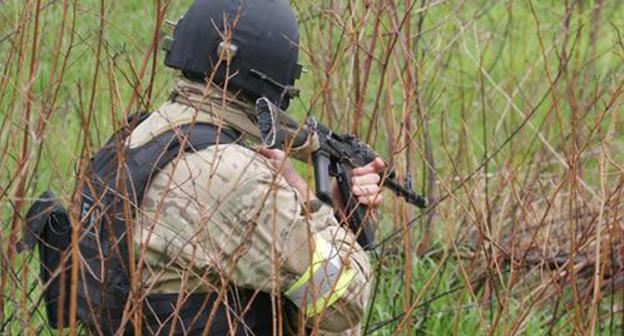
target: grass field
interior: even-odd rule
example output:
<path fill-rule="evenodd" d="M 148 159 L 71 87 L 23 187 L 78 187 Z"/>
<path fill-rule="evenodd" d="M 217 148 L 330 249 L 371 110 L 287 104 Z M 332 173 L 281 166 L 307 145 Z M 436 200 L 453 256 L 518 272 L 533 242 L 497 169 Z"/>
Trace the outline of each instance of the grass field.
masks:
<path fill-rule="evenodd" d="M 624 2 L 617 0 L 454 0 L 305 0 L 292 2 L 300 20 L 302 63 L 307 71 L 299 83 L 303 94 L 288 111 L 301 120 L 308 112 L 340 131 L 353 132 L 376 148 L 403 175 L 412 175 L 415 187 L 428 196 L 432 206 L 424 212 L 410 209 L 388 192 L 379 227 L 380 246 L 372 255 L 375 279 L 374 299 L 364 325 L 368 333 L 378 335 L 624 334 L 622 202 L 624 195 Z M 177 19 L 191 1 L 89 0 L 0 0 L 0 240 L 2 248 L 0 334 L 36 334 L 52 332 L 43 326 L 36 257 L 15 252 L 26 208 L 37 194 L 51 188 L 69 205 L 75 191 L 74 177 L 79 159 L 92 154 L 129 112 L 154 109 L 166 99 L 176 73 L 162 65 L 163 53 L 155 46 L 163 18 Z M 298 164 L 303 174 L 308 167 Z"/>

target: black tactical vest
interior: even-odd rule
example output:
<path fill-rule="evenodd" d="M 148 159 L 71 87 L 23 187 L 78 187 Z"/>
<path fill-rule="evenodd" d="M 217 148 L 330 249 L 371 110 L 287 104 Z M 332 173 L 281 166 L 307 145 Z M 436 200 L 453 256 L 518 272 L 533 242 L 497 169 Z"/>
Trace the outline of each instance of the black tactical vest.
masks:
<path fill-rule="evenodd" d="M 122 329 L 124 335 L 133 335 L 137 315 L 141 320 L 141 327 L 143 335 L 273 335 L 273 318 L 271 296 L 265 293 L 248 289 L 230 287 L 225 296 L 219 299 L 217 293 L 198 293 L 183 295 L 180 299 L 178 294 L 149 294 L 142 300 L 140 291 L 131 288 L 130 270 L 137 265 L 132 253 L 132 229 L 136 212 L 153 176 L 170 162 L 186 152 L 197 151 L 217 143 L 223 144 L 235 142 L 240 136 L 237 132 L 202 123 L 181 126 L 158 136 L 144 145 L 131 149 L 124 146 L 131 131 L 146 118 L 148 114 L 140 114 L 129 118 L 127 127 L 116 133 L 91 159 L 83 189 L 80 207 L 79 249 L 81 257 L 77 290 L 77 317 L 91 333 L 108 335 L 115 334 Z M 65 246 L 57 246 L 54 252 L 68 247 L 67 234 L 55 237 L 57 230 L 49 230 L 55 225 L 47 225 L 39 244 L 42 261 L 42 277 L 49 277 L 54 262 L 59 263 L 58 253 L 50 253 L 50 247 L 56 241 L 62 241 Z M 50 324 L 54 327 L 67 326 L 67 311 L 62 312 L 62 321 L 57 321 L 58 300 L 69 304 L 69 285 L 62 291 L 57 278 L 46 291 L 46 303 Z M 66 264 L 65 279 L 69 279 L 69 264 Z M 289 329 L 285 322 L 281 329 L 287 334 Z M 293 309 L 289 303 L 284 303 L 285 310 Z M 140 276 L 132 282 L 140 284 Z M 141 313 L 128 314 L 129 310 Z M 65 293 L 66 297 L 60 298 L 60 293 Z"/>

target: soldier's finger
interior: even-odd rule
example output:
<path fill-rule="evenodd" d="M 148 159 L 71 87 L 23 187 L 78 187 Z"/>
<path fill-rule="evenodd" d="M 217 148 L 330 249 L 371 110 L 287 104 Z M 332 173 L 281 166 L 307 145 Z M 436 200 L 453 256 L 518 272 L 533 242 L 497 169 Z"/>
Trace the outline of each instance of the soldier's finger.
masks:
<path fill-rule="evenodd" d="M 371 165 L 366 165 L 366 166 L 355 168 L 353 169 L 352 174 L 355 176 L 368 174 L 376 172 L 375 171 L 374 167 L 370 166 Z"/>
<path fill-rule="evenodd" d="M 378 206 L 382 203 L 383 199 L 383 195 L 381 193 L 377 193 L 373 198 L 371 205 L 374 206 Z"/>
<path fill-rule="evenodd" d="M 385 163 L 379 158 L 375 158 L 375 160 L 368 164 L 370 165 L 374 168 L 376 173 L 382 172 L 385 167 Z"/>
<path fill-rule="evenodd" d="M 286 157 L 286 154 L 282 151 L 278 149 L 271 149 L 264 147 L 260 147 L 258 150 L 259 153 L 264 156 L 273 159 L 281 160 Z"/>
<path fill-rule="evenodd" d="M 382 203 L 383 199 L 383 195 L 379 193 L 375 195 L 359 196 L 358 198 L 358 202 L 364 205 L 369 206 L 378 206 Z"/>
<path fill-rule="evenodd" d="M 372 174 L 367 174 L 363 175 L 355 176 L 352 177 L 352 184 L 355 185 L 360 185 L 377 184 L 379 183 L 381 178 L 378 174 L 370 173 Z"/>
<path fill-rule="evenodd" d="M 383 162 L 380 158 L 376 158 L 376 159 L 367 164 L 367 165 L 353 169 L 353 174 L 356 175 L 362 175 L 372 173 L 380 173 L 385 168 L 385 164 Z"/>
<path fill-rule="evenodd" d="M 357 196 L 373 196 L 377 194 L 379 194 L 380 190 L 379 186 L 375 184 L 371 184 L 367 185 L 362 185 L 354 186 L 352 190 L 353 194 Z"/>

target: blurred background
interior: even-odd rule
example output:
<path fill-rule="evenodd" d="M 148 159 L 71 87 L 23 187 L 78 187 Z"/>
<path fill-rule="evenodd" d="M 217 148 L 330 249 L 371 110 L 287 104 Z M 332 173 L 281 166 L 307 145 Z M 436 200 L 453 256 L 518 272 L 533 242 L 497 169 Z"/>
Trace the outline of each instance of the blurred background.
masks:
<path fill-rule="evenodd" d="M 431 202 L 426 211 L 407 207 L 403 201 L 386 193 L 378 230 L 378 247 L 371 255 L 375 276 L 373 300 L 364 323 L 365 334 L 385 335 L 448 334 L 624 334 L 624 248 L 622 200 L 624 196 L 624 2 L 617 0 L 300 0 L 291 2 L 298 15 L 301 32 L 301 61 L 307 71 L 297 84 L 303 92 L 287 111 L 299 120 L 311 114 L 340 132 L 353 133 L 371 145 Z M 40 192 L 52 188 L 70 208 L 74 207 L 76 163 L 90 156 L 130 112 L 155 109 L 166 100 L 177 72 L 163 67 L 159 40 L 172 30 L 163 21 L 179 19 L 191 1 L 155 0 L 0 0 L 0 245 L 0 334 L 55 334 L 45 326 L 37 253 L 17 253 L 26 209 Z M 300 171 L 310 177 L 312 170 L 299 163 Z"/>

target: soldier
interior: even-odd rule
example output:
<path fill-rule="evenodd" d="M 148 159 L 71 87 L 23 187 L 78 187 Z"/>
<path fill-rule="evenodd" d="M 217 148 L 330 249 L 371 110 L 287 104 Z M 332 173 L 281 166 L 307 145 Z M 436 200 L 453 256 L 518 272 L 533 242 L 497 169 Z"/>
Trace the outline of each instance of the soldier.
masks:
<path fill-rule="evenodd" d="M 287 0 L 234 1 L 230 0 L 196 0 L 175 27 L 174 39 L 167 52 L 165 63 L 183 74 L 174 86 L 170 100 L 150 114 L 134 117 L 94 156 L 83 186 L 79 242 L 80 258 L 77 292 L 77 317 L 92 334 L 132 334 L 140 329 L 143 334 L 176 335 L 247 335 L 302 334 L 319 331 L 323 334 L 358 334 L 358 326 L 368 304 L 371 278 L 368 258 L 351 232 L 338 222 L 335 209 L 319 201 L 282 151 L 255 147 L 248 141 L 258 134 L 253 101 L 264 96 L 285 110 L 295 91 L 293 85 L 299 71 L 297 22 Z M 353 170 L 353 193 L 361 203 L 373 208 L 380 204 L 379 184 L 383 162 L 378 159 L 367 165 Z M 292 151 L 305 155 L 306 145 Z"/>

